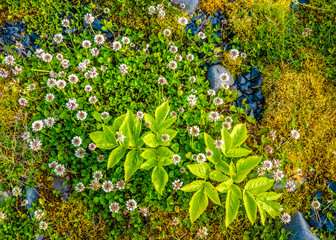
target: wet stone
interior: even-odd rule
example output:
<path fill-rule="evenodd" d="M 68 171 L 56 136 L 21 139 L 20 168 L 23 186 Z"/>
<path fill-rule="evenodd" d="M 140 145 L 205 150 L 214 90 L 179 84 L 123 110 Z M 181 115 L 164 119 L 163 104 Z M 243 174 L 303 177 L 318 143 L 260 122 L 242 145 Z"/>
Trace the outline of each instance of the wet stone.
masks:
<path fill-rule="evenodd" d="M 323 225 L 321 225 L 323 224 L 314 218 L 309 218 L 308 222 L 310 226 L 316 229 L 321 229 Z"/>
<path fill-rule="evenodd" d="M 285 228 L 287 232 L 291 232 L 291 235 L 289 239 L 294 240 L 308 240 L 306 239 L 313 240 L 319 240 L 319 238 L 315 235 L 312 232 L 309 225 L 304 216 L 301 212 L 296 212 L 292 217 L 290 222 L 289 223 L 284 225 L 284 229 Z"/>

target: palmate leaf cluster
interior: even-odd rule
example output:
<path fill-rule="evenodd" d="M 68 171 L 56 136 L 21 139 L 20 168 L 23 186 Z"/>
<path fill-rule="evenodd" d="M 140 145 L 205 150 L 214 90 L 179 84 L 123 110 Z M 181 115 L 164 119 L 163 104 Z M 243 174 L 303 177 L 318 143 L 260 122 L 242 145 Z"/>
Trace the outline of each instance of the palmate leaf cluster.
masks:
<path fill-rule="evenodd" d="M 242 200 L 247 216 L 253 224 L 257 218 L 257 210 L 259 210 L 261 221 L 264 225 L 267 213 L 274 218 L 280 214 L 280 204 L 276 201 L 281 195 L 274 192 L 267 192 L 273 185 L 274 180 L 262 177 L 249 180 L 246 184 L 242 184 L 249 174 L 260 162 L 262 158 L 261 156 L 251 156 L 247 157 L 252 151 L 241 146 L 248 137 L 247 133 L 246 126 L 242 124 L 237 124 L 230 133 L 224 126 L 221 131 L 221 137 L 223 141 L 221 148 L 216 147 L 215 141 L 212 137 L 204 133 L 205 144 L 208 152 L 212 152 L 212 156 L 208 156 L 208 160 L 214 165 L 215 170 L 212 170 L 209 164 L 205 163 L 188 165 L 189 170 L 196 176 L 203 180 L 196 180 L 191 183 L 184 186 L 182 190 L 188 192 L 195 192 L 190 202 L 190 206 L 189 211 L 192 223 L 207 209 L 209 199 L 217 205 L 222 205 L 220 199 L 218 192 L 225 194 L 225 204 L 223 204 L 226 210 L 225 224 L 227 226 L 235 220 Z M 221 183 L 215 187 L 212 181 Z"/>
<path fill-rule="evenodd" d="M 124 164 L 125 178 L 127 182 L 137 170 L 148 170 L 153 169 L 152 174 L 152 181 L 157 192 L 162 195 L 164 189 L 168 181 L 168 175 L 164 167 L 173 164 L 171 157 L 175 154 L 169 148 L 171 142 L 178 132 L 170 127 L 175 122 L 176 118 L 168 118 L 169 108 L 167 100 L 155 110 L 155 118 L 147 113 L 144 116 L 145 121 L 149 126 L 149 130 L 142 134 L 142 121 L 136 119 L 135 114 L 128 110 L 127 113 L 115 119 L 112 126 L 103 125 L 103 131 L 97 131 L 90 134 L 90 137 L 98 148 L 112 150 L 109 156 L 108 161 L 107 168 L 113 168 L 122 159 L 126 156 Z M 124 141 L 117 141 L 117 133 L 125 136 Z M 166 134 L 169 135 L 169 139 L 165 141 L 161 137 Z"/>

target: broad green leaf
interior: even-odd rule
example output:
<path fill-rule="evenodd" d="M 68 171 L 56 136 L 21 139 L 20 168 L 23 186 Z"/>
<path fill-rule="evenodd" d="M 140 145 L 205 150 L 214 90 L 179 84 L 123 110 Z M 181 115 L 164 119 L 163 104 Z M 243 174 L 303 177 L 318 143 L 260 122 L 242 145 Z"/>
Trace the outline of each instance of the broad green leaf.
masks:
<path fill-rule="evenodd" d="M 234 148 L 238 147 L 245 142 L 248 137 L 246 126 L 245 124 L 237 124 L 233 129 L 231 133 L 232 143 L 232 148 Z"/>
<path fill-rule="evenodd" d="M 280 210 L 281 208 L 280 203 L 272 201 L 265 200 L 261 201 L 260 199 L 256 198 L 257 203 L 259 203 L 258 206 L 260 205 L 269 215 L 273 218 L 277 217 L 280 213 L 281 212 Z"/>
<path fill-rule="evenodd" d="M 163 130 L 168 128 L 175 122 L 177 118 L 171 118 L 164 120 L 159 126 L 159 130 Z"/>
<path fill-rule="evenodd" d="M 96 145 L 99 148 L 103 149 L 107 149 L 108 150 L 113 148 L 117 146 L 117 144 L 115 140 L 115 138 L 113 142 L 113 137 L 110 136 L 106 133 L 102 131 L 98 131 L 94 132 L 89 134 L 91 135 L 89 135 L 91 139 Z"/>
<path fill-rule="evenodd" d="M 258 195 L 257 196 L 258 199 L 261 200 L 276 200 L 281 197 L 282 193 L 270 192 L 264 192 Z"/>
<path fill-rule="evenodd" d="M 174 151 L 173 153 L 169 148 L 165 147 L 160 147 L 157 151 L 157 155 L 161 157 L 165 157 L 170 158 L 174 155 Z"/>
<path fill-rule="evenodd" d="M 269 179 L 264 177 L 259 177 L 261 178 L 252 179 L 247 182 L 244 188 L 244 190 L 248 190 L 251 194 L 256 195 L 260 194 L 267 191 L 267 190 L 273 186 L 274 181 L 273 179 Z"/>
<path fill-rule="evenodd" d="M 246 212 L 248 217 L 252 224 L 255 222 L 257 215 L 257 205 L 255 200 L 252 194 L 251 194 L 247 191 L 244 190 L 243 193 L 243 199 Z"/>
<path fill-rule="evenodd" d="M 227 228 L 235 219 L 237 215 L 240 204 L 241 193 L 239 187 L 235 185 L 232 185 L 231 189 L 227 192 L 226 203 L 225 202 L 226 213 L 225 222 Z"/>
<path fill-rule="evenodd" d="M 229 152 L 232 147 L 232 141 L 231 136 L 227 129 L 224 127 L 222 127 L 221 133 L 221 137 L 223 141 L 222 150 L 223 154 L 225 155 Z"/>
<path fill-rule="evenodd" d="M 152 181 L 157 192 L 161 195 L 163 195 L 162 194 L 167 182 L 168 182 L 168 175 L 164 168 L 159 166 L 157 166 L 153 169 L 152 176 Z"/>
<path fill-rule="evenodd" d="M 260 201 L 256 201 L 258 208 L 262 224 L 263 226 L 265 223 L 266 217 L 266 213 L 261 202 Z"/>
<path fill-rule="evenodd" d="M 122 146 L 115 148 L 110 154 L 108 159 L 107 168 L 107 169 L 111 168 L 117 164 L 119 162 L 126 152 L 126 148 L 123 146 Z"/>
<path fill-rule="evenodd" d="M 106 134 L 108 139 L 110 140 L 108 141 L 115 142 L 113 143 L 117 144 L 115 134 L 116 134 L 114 130 L 113 130 L 111 126 L 106 126 L 108 125 L 103 124 L 103 130 Z"/>
<path fill-rule="evenodd" d="M 158 133 L 158 144 L 162 146 L 169 146 L 171 141 L 172 141 L 178 132 L 176 130 L 170 129 L 163 129 L 165 130 L 160 130 Z M 165 134 L 169 135 L 169 140 L 167 141 L 163 141 L 162 138 L 162 136 Z"/>
<path fill-rule="evenodd" d="M 153 133 L 147 133 L 149 134 L 145 134 L 142 138 L 142 139 L 145 143 L 147 145 L 152 148 L 158 147 L 157 146 L 158 144 L 156 135 Z"/>
<path fill-rule="evenodd" d="M 204 181 L 202 180 L 195 180 L 197 181 L 193 181 L 193 182 L 182 187 L 181 190 L 187 192 L 193 192 L 203 189 L 204 186 L 203 185 Z"/>
<path fill-rule="evenodd" d="M 207 178 L 211 171 L 211 169 L 207 163 L 204 163 L 200 164 L 195 164 L 189 165 L 187 166 L 190 171 L 195 175 L 198 177 L 203 178 Z"/>
<path fill-rule="evenodd" d="M 134 143 L 134 139 L 132 139 L 131 131 L 129 127 L 130 127 L 130 121 L 131 115 L 130 117 L 129 111 L 128 111 L 124 118 L 124 119 L 121 125 L 119 130 L 119 134 L 122 133 L 125 137 L 125 139 L 122 145 L 125 145 L 126 149 L 133 141 Z M 135 146 L 135 143 L 134 144 Z"/>
<path fill-rule="evenodd" d="M 173 164 L 173 162 L 170 158 L 164 157 L 160 158 L 159 159 L 159 165 L 162 166 L 168 166 Z"/>
<path fill-rule="evenodd" d="M 226 174 L 226 175 L 230 175 L 230 167 L 226 162 L 221 160 L 221 161 L 218 162 L 215 166 L 216 169 Z"/>
<path fill-rule="evenodd" d="M 149 159 L 143 163 L 140 167 L 140 169 L 144 170 L 148 170 L 158 165 L 158 159 L 156 158 L 151 158 L 153 159 Z"/>
<path fill-rule="evenodd" d="M 212 184 L 208 182 L 204 182 L 204 190 L 207 195 L 215 204 L 220 205 L 221 205 L 220 199 L 218 195 L 218 193 L 216 189 Z"/>
<path fill-rule="evenodd" d="M 156 125 L 159 126 L 166 118 L 169 112 L 169 105 L 167 100 L 166 102 L 165 102 L 158 107 L 157 107 L 155 111 L 155 115 Z"/>
<path fill-rule="evenodd" d="M 141 151 L 136 149 L 132 149 L 126 156 L 126 160 L 124 164 L 125 174 L 125 181 L 128 181 L 131 176 L 138 170 L 143 162 L 143 158 L 141 156 Z"/>
<path fill-rule="evenodd" d="M 212 171 L 209 175 L 209 178 L 212 180 L 220 182 L 226 181 L 230 178 L 229 177 L 225 175 L 218 170 L 216 170 Z"/>
<path fill-rule="evenodd" d="M 262 157 L 257 156 L 254 156 L 243 159 L 238 160 L 236 165 L 237 169 L 237 173 L 233 178 L 233 179 L 236 183 L 240 183 L 241 182 L 247 177 L 248 173 L 256 167 L 260 162 L 262 158 Z"/>
<path fill-rule="evenodd" d="M 217 190 L 222 193 L 226 193 L 230 190 L 233 183 L 233 181 L 234 180 L 231 179 L 227 180 L 216 187 Z"/>
<path fill-rule="evenodd" d="M 207 150 L 211 150 L 213 154 L 212 156 L 208 157 L 209 161 L 215 163 L 215 164 L 219 162 L 220 160 L 221 152 L 219 148 L 216 148 L 215 144 L 215 140 L 211 138 L 211 136 L 206 133 L 204 133 L 204 137 L 205 143 L 207 147 Z"/>
<path fill-rule="evenodd" d="M 157 150 L 153 149 L 145 149 L 147 150 L 143 151 L 141 155 L 143 158 L 149 160 L 147 159 L 157 158 Z"/>
<path fill-rule="evenodd" d="M 229 176 L 231 177 L 235 176 L 237 172 L 236 169 L 234 162 L 232 161 L 229 166 Z"/>
<path fill-rule="evenodd" d="M 234 148 L 236 149 L 232 149 L 225 155 L 228 157 L 243 157 L 249 155 L 252 151 L 253 150 L 249 150 L 244 148 Z"/>
<path fill-rule="evenodd" d="M 198 190 L 193 196 L 190 202 L 190 206 L 189 210 L 191 221 L 192 222 L 194 222 L 206 209 L 208 205 L 208 198 L 204 190 Z"/>
<path fill-rule="evenodd" d="M 122 123 L 123 123 L 125 116 L 125 114 L 124 114 L 120 116 L 115 119 L 112 126 L 113 131 L 118 131 L 120 128 Z"/>
<path fill-rule="evenodd" d="M 144 116 L 145 122 L 150 124 L 149 127 L 154 133 L 157 133 L 158 131 L 156 123 L 154 118 L 149 114 L 145 113 Z"/>

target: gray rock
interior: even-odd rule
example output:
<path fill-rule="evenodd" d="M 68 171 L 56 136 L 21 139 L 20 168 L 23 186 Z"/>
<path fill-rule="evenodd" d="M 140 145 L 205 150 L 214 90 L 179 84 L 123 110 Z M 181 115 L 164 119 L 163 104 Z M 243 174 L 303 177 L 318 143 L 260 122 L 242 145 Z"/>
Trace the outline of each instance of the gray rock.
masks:
<path fill-rule="evenodd" d="M 188 13 L 189 14 L 191 14 L 195 12 L 199 4 L 199 0 L 173 0 L 171 1 L 175 4 L 181 9 Z M 185 8 L 183 9 L 181 7 L 182 4 L 186 5 L 185 6 Z"/>
<path fill-rule="evenodd" d="M 316 229 L 319 229 L 323 227 L 321 226 L 323 226 L 321 222 L 320 222 L 314 218 L 309 218 L 308 222 L 310 226 Z"/>
<path fill-rule="evenodd" d="M 27 196 L 25 198 L 28 202 L 28 204 L 26 206 L 27 209 L 30 209 L 32 206 L 32 204 L 34 201 L 35 203 L 39 196 L 38 189 L 39 188 L 34 187 L 32 188 L 25 189 L 25 192 Z M 29 214 L 31 218 L 33 217 L 33 213 L 29 213 Z"/>
<path fill-rule="evenodd" d="M 296 212 L 292 217 L 290 223 L 284 225 L 284 227 L 287 232 L 291 232 L 290 240 L 319 240 L 319 238 L 315 235 L 312 232 L 309 225 L 306 220 L 304 216 L 301 212 Z"/>
<path fill-rule="evenodd" d="M 274 184 L 275 191 L 276 190 L 278 190 L 285 186 L 287 184 L 280 182 L 278 182 Z"/>
<path fill-rule="evenodd" d="M 4 203 L 6 198 L 11 196 L 11 192 L 9 191 L 2 192 L 0 188 L 0 197 L 1 195 L 0 200 Z"/>
<path fill-rule="evenodd" d="M 63 184 L 64 180 L 60 179 L 62 178 L 56 177 L 54 175 L 54 182 L 53 184 L 54 190 L 61 191 L 61 197 L 65 200 L 67 200 L 69 196 L 68 192 L 67 194 L 68 186 L 65 186 L 64 188 Z"/>
<path fill-rule="evenodd" d="M 208 79 L 210 83 L 210 88 L 216 91 L 216 93 L 222 88 L 221 84 L 220 75 L 224 73 L 227 73 L 229 76 L 229 80 L 228 80 L 231 85 L 234 83 L 234 80 L 232 76 L 226 69 L 226 68 L 218 64 L 210 67 L 208 71 Z"/>
<path fill-rule="evenodd" d="M 253 103 L 249 103 L 248 106 L 250 110 L 256 110 L 257 108 L 257 103 L 255 102 L 251 102 Z"/>

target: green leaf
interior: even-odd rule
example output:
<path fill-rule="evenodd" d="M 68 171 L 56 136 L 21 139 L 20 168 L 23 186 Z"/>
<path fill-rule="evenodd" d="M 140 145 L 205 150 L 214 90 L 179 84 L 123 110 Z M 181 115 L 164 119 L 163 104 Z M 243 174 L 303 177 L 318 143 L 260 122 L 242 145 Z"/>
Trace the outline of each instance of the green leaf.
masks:
<path fill-rule="evenodd" d="M 164 120 L 161 124 L 160 122 L 159 129 L 159 130 L 163 130 L 168 128 L 175 122 L 177 118 L 171 118 Z"/>
<path fill-rule="evenodd" d="M 157 150 L 153 149 L 146 149 L 141 155 L 143 158 L 148 160 L 149 159 L 155 158 L 156 160 L 157 156 Z"/>
<path fill-rule="evenodd" d="M 226 174 L 226 175 L 230 175 L 230 167 L 226 162 L 221 160 L 221 161 L 218 162 L 215 166 L 216 169 Z"/>
<path fill-rule="evenodd" d="M 136 149 L 133 149 L 127 154 L 125 164 L 124 162 L 125 176 L 125 181 L 128 181 L 131 176 L 138 170 L 143 162 L 143 158 L 141 156 L 141 151 Z"/>
<path fill-rule="evenodd" d="M 155 111 L 155 115 L 156 125 L 159 126 L 160 126 L 160 125 L 166 118 L 169 112 L 169 108 L 168 101 L 165 102 L 158 107 L 157 107 Z"/>
<path fill-rule="evenodd" d="M 144 116 L 145 122 L 146 122 L 150 123 L 149 128 L 155 133 L 159 132 L 158 131 L 156 123 L 154 118 L 149 114 L 145 113 Z"/>
<path fill-rule="evenodd" d="M 204 186 L 203 185 L 204 181 L 202 180 L 195 180 L 197 181 L 193 181 L 193 182 L 182 187 L 181 190 L 187 192 L 193 192 L 203 189 Z"/>
<path fill-rule="evenodd" d="M 280 203 L 272 201 L 264 200 L 261 201 L 257 196 L 256 200 L 258 204 L 258 206 L 260 206 L 273 218 L 277 217 L 280 213 L 281 212 L 280 210 L 281 208 Z"/>
<path fill-rule="evenodd" d="M 92 115 L 94 118 L 95 119 L 100 122 L 102 121 L 101 114 L 98 113 L 100 112 L 94 111 L 92 114 Z"/>
<path fill-rule="evenodd" d="M 232 149 L 228 152 L 227 152 L 226 156 L 229 157 L 243 157 L 249 155 L 252 151 L 253 150 L 249 150 L 244 148 L 234 148 L 236 149 Z"/>
<path fill-rule="evenodd" d="M 153 148 L 157 147 L 158 143 L 156 135 L 153 133 L 147 133 L 149 134 L 145 134 L 142 138 L 142 139 L 145 143 L 147 145 L 152 148 Z"/>
<path fill-rule="evenodd" d="M 207 163 L 203 163 L 201 164 L 197 164 L 189 165 L 187 166 L 190 171 L 195 175 L 201 178 L 207 178 L 211 171 L 211 169 Z"/>
<path fill-rule="evenodd" d="M 163 191 L 165 187 L 167 182 L 168 182 L 168 175 L 164 168 L 160 166 L 156 166 L 153 170 L 152 175 L 152 181 L 157 192 L 161 195 L 163 194 Z"/>
<path fill-rule="evenodd" d="M 237 169 L 237 173 L 233 178 L 233 179 L 236 183 L 240 183 L 241 182 L 247 177 L 248 173 L 256 167 L 260 162 L 262 158 L 263 157 L 256 156 L 252 156 L 245 159 L 242 159 L 238 160 L 236 165 Z"/>
<path fill-rule="evenodd" d="M 245 142 L 248 137 L 247 132 L 246 125 L 244 124 L 237 124 L 233 129 L 231 133 L 232 142 L 232 148 L 234 148 L 238 147 Z"/>
<path fill-rule="evenodd" d="M 230 178 L 229 177 L 225 175 L 218 170 L 216 170 L 212 171 L 209 175 L 210 179 L 216 181 L 221 182 L 226 181 Z"/>
<path fill-rule="evenodd" d="M 170 158 L 164 157 L 162 158 L 160 158 L 159 161 L 159 165 L 162 166 L 168 166 L 173 164 L 173 162 Z"/>
<path fill-rule="evenodd" d="M 164 146 L 169 146 L 171 141 L 172 141 L 178 132 L 176 130 L 170 129 L 165 129 L 163 130 L 159 130 L 158 135 L 158 144 Z M 167 141 L 162 141 L 162 137 L 164 134 L 168 134 L 169 136 L 169 140 Z"/>
<path fill-rule="evenodd" d="M 124 114 L 120 116 L 115 119 L 113 123 L 112 128 L 114 132 L 119 130 L 124 120 L 125 116 L 125 114 Z"/>
<path fill-rule="evenodd" d="M 260 177 L 260 178 L 253 179 L 248 181 L 245 186 L 244 190 L 248 190 L 251 194 L 256 195 L 260 194 L 266 191 L 273 186 L 274 181 L 273 179 L 269 179 L 264 177 Z"/>
<path fill-rule="evenodd" d="M 98 131 L 94 132 L 89 134 L 91 135 L 89 135 L 91 139 L 96 145 L 99 148 L 108 150 L 116 147 L 117 145 L 117 143 L 115 137 L 112 135 L 107 134 L 106 132 L 101 131 Z"/>
<path fill-rule="evenodd" d="M 189 204 L 190 204 L 189 212 L 190 214 L 191 222 L 194 222 L 206 209 L 208 205 L 208 198 L 204 190 L 198 190 L 193 196 Z"/>
<path fill-rule="evenodd" d="M 243 193 L 243 199 L 246 212 L 248 217 L 252 224 L 255 222 L 257 215 L 257 205 L 255 200 L 252 194 L 247 191 L 244 190 Z"/>
<path fill-rule="evenodd" d="M 231 179 L 227 180 L 216 187 L 217 190 L 222 193 L 226 193 L 230 190 L 233 183 L 233 181 L 234 180 Z"/>
<path fill-rule="evenodd" d="M 258 199 L 263 200 L 276 200 L 281 197 L 282 193 L 270 192 L 263 192 L 265 193 L 260 193 L 262 194 L 257 195 Z"/>
<path fill-rule="evenodd" d="M 218 193 L 216 189 L 212 184 L 208 182 L 204 182 L 204 188 L 205 192 L 207 195 L 215 204 L 220 205 L 221 205 L 220 199 L 218 195 Z"/>
<path fill-rule="evenodd" d="M 262 224 L 263 226 L 265 223 L 266 217 L 266 213 L 261 202 L 260 201 L 256 201 L 258 208 Z"/>
<path fill-rule="evenodd" d="M 224 127 L 222 127 L 221 133 L 221 137 L 223 141 L 222 150 L 223 154 L 225 155 L 229 152 L 232 147 L 232 141 L 231 136 L 227 129 Z"/>
<path fill-rule="evenodd" d="M 115 148 L 110 154 L 108 159 L 107 168 L 107 169 L 111 168 L 117 164 L 119 162 L 126 152 L 126 148 L 123 146 L 122 146 Z"/>
<path fill-rule="evenodd" d="M 158 165 L 158 159 L 156 158 L 153 158 L 149 159 L 143 163 L 140 167 L 140 169 L 144 170 L 148 170 Z"/>
<path fill-rule="evenodd" d="M 161 157 L 171 158 L 174 154 L 174 152 L 172 152 L 169 148 L 165 147 L 160 147 L 157 151 L 157 155 Z"/>
<path fill-rule="evenodd" d="M 211 150 L 213 154 L 212 156 L 208 157 L 207 157 L 210 162 L 214 163 L 218 163 L 220 160 L 220 158 L 221 154 L 220 149 L 216 148 L 215 144 L 215 140 L 211 138 L 211 136 L 206 133 L 204 133 L 204 138 L 206 146 L 207 146 L 207 150 Z"/>
<path fill-rule="evenodd" d="M 227 192 L 226 203 L 225 202 L 226 213 L 225 222 L 227 228 L 235 219 L 237 215 L 240 204 L 241 192 L 238 186 L 234 185 L 232 185 L 230 190 Z"/>

